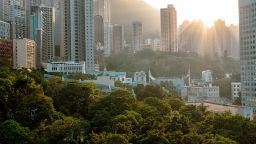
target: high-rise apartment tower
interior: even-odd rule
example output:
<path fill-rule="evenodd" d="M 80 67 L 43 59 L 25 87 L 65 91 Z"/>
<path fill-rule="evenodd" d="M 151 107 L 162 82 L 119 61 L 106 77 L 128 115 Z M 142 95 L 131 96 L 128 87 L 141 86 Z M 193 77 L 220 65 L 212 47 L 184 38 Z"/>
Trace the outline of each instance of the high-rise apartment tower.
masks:
<path fill-rule="evenodd" d="M 255 12 L 256 6 L 256 0 L 239 0 L 239 14 L 240 44 L 240 49 L 241 71 L 241 75 L 242 91 L 241 89 L 242 104 L 249 107 L 253 107 L 255 111 L 256 105 L 256 31 L 255 27 L 256 11 Z"/>
<path fill-rule="evenodd" d="M 161 12 L 161 51 L 172 52 L 176 52 L 178 51 L 177 40 L 177 15 L 176 10 L 174 6 L 175 5 L 169 4 L 167 8 L 162 8 L 160 14 Z"/>

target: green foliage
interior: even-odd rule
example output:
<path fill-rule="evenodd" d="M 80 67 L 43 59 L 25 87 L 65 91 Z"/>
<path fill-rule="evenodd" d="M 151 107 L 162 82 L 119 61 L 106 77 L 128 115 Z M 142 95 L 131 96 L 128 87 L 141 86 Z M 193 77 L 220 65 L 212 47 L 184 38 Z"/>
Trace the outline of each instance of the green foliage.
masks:
<path fill-rule="evenodd" d="M 98 91 L 95 85 L 91 83 L 80 83 L 76 81 L 70 81 L 62 82 L 61 80 L 57 79 L 49 79 L 52 81 L 48 83 L 47 93 L 46 91 L 46 93 L 54 99 L 54 104 L 57 110 L 60 111 L 65 114 L 69 115 L 86 117 L 88 113 L 88 109 L 90 101 L 98 94 Z M 53 89 L 51 88 L 56 87 Z"/>
<path fill-rule="evenodd" d="M 251 135 L 255 133 L 251 132 L 256 129 L 256 125 L 255 125 L 252 123 L 250 123 L 250 120 L 246 119 L 241 116 L 233 116 L 229 114 L 224 114 L 222 115 L 218 114 L 214 114 L 206 117 L 207 118 L 203 121 L 202 128 L 204 130 L 203 133 L 206 132 L 210 132 L 216 134 L 218 134 L 222 136 L 227 137 L 238 142 L 242 144 L 251 143 L 253 143 L 256 139 L 256 135 L 253 136 Z"/>
<path fill-rule="evenodd" d="M 230 79 L 219 79 L 221 80 L 216 80 L 214 83 L 214 85 L 219 86 L 220 90 L 220 96 L 223 97 L 230 99 L 231 99 L 231 84 L 232 80 Z"/>
<path fill-rule="evenodd" d="M 236 74 L 240 73 L 240 62 L 232 59 L 216 57 L 212 58 L 200 56 L 192 53 L 169 53 L 157 51 L 158 52 L 147 49 L 144 50 L 139 52 L 135 54 L 123 53 L 118 54 L 120 55 L 112 56 L 106 59 L 106 65 L 109 70 L 124 71 L 128 72 L 128 76 L 132 76 L 136 71 L 141 70 L 148 71 L 149 67 L 155 77 L 170 77 L 168 76 L 177 77 L 181 77 L 182 75 L 186 75 L 188 70 L 189 66 L 194 66 L 191 69 L 191 76 L 197 78 L 201 78 L 201 73 L 203 70 L 210 69 L 213 71 L 213 75 L 214 79 L 217 78 L 221 78 L 225 77 L 225 73 L 231 73 Z M 122 57 L 122 59 L 119 58 Z"/>
<path fill-rule="evenodd" d="M 77 81 L 63 81 L 59 79 L 53 78 L 46 81 L 42 79 L 42 74 L 40 71 L 23 69 L 15 71 L 2 67 L 0 73 L 0 121 L 0 143 L 25 143 L 53 144 L 57 143 L 70 144 L 83 144 L 87 143 L 98 144 L 126 144 L 130 143 L 139 144 L 221 144 L 253 144 L 256 140 L 256 121 L 251 121 L 243 117 L 229 114 L 231 113 L 217 114 L 207 111 L 203 105 L 197 106 L 187 105 L 174 93 L 166 93 L 161 87 L 155 86 L 146 86 L 140 85 L 135 88 L 136 96 L 127 90 L 117 90 L 110 93 L 104 93 L 98 90 L 94 84 L 90 83 L 81 83 Z M 137 54 L 142 58 L 148 58 L 149 55 L 154 56 L 155 54 L 149 51 L 145 56 L 143 52 Z M 22 127 L 27 125 L 29 128 Z"/>
<path fill-rule="evenodd" d="M 42 91 L 39 90 L 25 97 L 23 97 L 22 102 L 22 104 L 19 104 L 17 108 L 19 111 L 18 121 L 23 124 L 27 126 L 34 127 L 38 126 L 40 122 L 45 121 L 51 122 L 53 119 L 53 115 L 55 111 L 55 107 L 54 109 L 52 98 L 49 97 L 44 95 Z"/>
<path fill-rule="evenodd" d="M 9 96 L 13 94 L 13 84 L 11 80 L 3 78 L 0 78 L 0 100 L 2 103 L 6 103 L 8 99 Z"/>
<path fill-rule="evenodd" d="M 197 144 L 202 143 L 203 139 L 203 137 L 202 136 L 197 134 L 198 133 L 190 133 L 188 134 L 187 134 L 183 136 L 181 141 L 182 143 L 183 144 Z"/>
<path fill-rule="evenodd" d="M 173 110 L 179 111 L 184 105 L 185 107 L 185 102 L 181 100 L 181 99 L 177 97 L 172 96 L 166 100 L 168 101 L 168 102 Z"/>
<path fill-rule="evenodd" d="M 206 136 L 204 139 L 203 143 L 206 144 L 237 144 L 239 143 L 228 138 L 226 138 L 220 135 L 214 135 L 216 136 L 211 135 L 210 136 Z"/>
<path fill-rule="evenodd" d="M 36 143 L 49 143 L 53 144 L 58 143 L 72 143 L 85 142 L 86 133 L 88 130 L 89 126 L 88 122 L 70 117 L 63 117 L 62 119 L 56 120 L 50 125 L 45 125 L 43 124 L 36 129 L 34 131 L 33 139 L 34 139 Z"/>
<path fill-rule="evenodd" d="M 69 79 L 78 80 L 95 80 L 96 78 L 96 76 L 88 74 L 76 73 L 72 73 L 74 74 L 69 74 L 68 77 Z"/>
<path fill-rule="evenodd" d="M 231 83 L 234 82 L 239 82 L 241 81 L 240 76 L 240 74 L 236 74 L 234 75 L 230 78 L 219 79 L 215 80 L 213 84 L 217 86 L 219 86 L 220 90 L 220 96 L 226 98 L 231 99 Z M 239 105 L 239 100 L 238 103 Z"/>
<path fill-rule="evenodd" d="M 115 83 L 115 87 L 123 88 L 128 90 L 131 91 L 132 90 L 132 86 L 126 83 L 123 83 L 119 81 L 118 81 L 116 82 Z"/>
<path fill-rule="evenodd" d="M 11 64 L 8 59 L 8 58 L 1 56 L 0 59 L 0 67 L 4 67 L 11 68 Z"/>
<path fill-rule="evenodd" d="M 98 134 L 92 133 L 91 139 L 90 142 L 92 144 L 129 144 L 128 140 L 122 135 L 118 134 L 106 133 L 105 132 Z"/>
<path fill-rule="evenodd" d="M 117 115 L 121 114 L 126 111 L 132 110 L 132 109 L 135 104 L 135 99 L 131 94 L 130 92 L 123 90 L 117 90 L 119 91 L 115 91 L 109 94 L 109 96 L 103 98 L 90 108 L 90 116 L 92 119 L 92 126 L 93 126 L 98 129 L 102 130 L 110 130 L 110 128 L 111 124 L 109 120 L 113 117 Z"/>
<path fill-rule="evenodd" d="M 8 120 L 0 124 L 0 143 L 7 144 L 28 144 L 32 143 L 32 142 L 29 136 L 30 134 L 30 130 L 27 128 L 20 126 L 20 124 L 13 120 Z"/>
<path fill-rule="evenodd" d="M 156 97 L 161 99 L 166 97 L 167 96 L 166 92 L 164 92 L 160 86 L 154 85 L 145 85 L 147 86 L 142 85 L 138 85 L 138 86 L 134 88 L 134 91 L 136 95 L 136 98 L 139 100 L 141 100 L 148 97 Z"/>

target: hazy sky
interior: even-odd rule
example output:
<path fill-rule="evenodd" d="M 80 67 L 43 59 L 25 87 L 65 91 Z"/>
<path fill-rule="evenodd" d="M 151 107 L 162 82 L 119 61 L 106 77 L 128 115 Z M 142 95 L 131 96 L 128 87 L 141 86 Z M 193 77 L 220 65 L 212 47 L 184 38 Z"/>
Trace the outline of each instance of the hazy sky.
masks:
<path fill-rule="evenodd" d="M 227 24 L 238 24 L 238 0 L 143 0 L 145 1 L 154 7 L 159 9 L 168 5 L 166 4 L 174 4 L 176 8 L 178 17 L 178 24 L 180 25 L 185 19 L 192 20 L 197 20 L 201 19 L 206 25 L 211 26 L 213 22 L 214 21 L 220 18 L 226 21 Z"/>

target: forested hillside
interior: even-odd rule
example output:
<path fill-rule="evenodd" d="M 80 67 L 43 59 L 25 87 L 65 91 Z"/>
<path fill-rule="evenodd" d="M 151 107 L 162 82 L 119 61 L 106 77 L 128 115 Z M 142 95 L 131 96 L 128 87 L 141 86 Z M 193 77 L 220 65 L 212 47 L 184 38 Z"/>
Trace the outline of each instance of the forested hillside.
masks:
<path fill-rule="evenodd" d="M 39 144 L 80 144 L 84 143 L 97 144 L 127 144 L 131 143 L 138 144 L 238 144 L 253 144 L 256 140 L 256 121 L 251 121 L 240 116 L 233 116 L 228 113 L 222 114 L 218 114 L 207 112 L 205 107 L 201 106 L 197 107 L 185 104 L 177 95 L 165 92 L 160 88 L 156 86 L 139 86 L 134 89 L 137 96 L 132 95 L 129 91 L 123 90 L 114 91 L 110 93 L 105 93 L 100 90 L 92 83 L 80 83 L 77 81 L 62 81 L 59 79 L 50 79 L 46 82 L 42 77 L 42 72 L 35 70 L 30 71 L 23 69 L 14 71 L 0 64 L 0 139 L 0 143 L 7 144 L 30 144 L 34 143 Z"/>
<path fill-rule="evenodd" d="M 150 69 L 153 75 L 157 77 L 180 77 L 187 74 L 190 66 L 191 74 L 193 79 L 201 79 L 201 72 L 208 69 L 212 70 L 214 79 L 218 78 L 219 79 L 225 77 L 225 73 L 229 73 L 238 74 L 240 73 L 240 68 L 239 61 L 231 59 L 232 58 L 214 57 L 214 58 L 206 56 L 200 56 L 196 54 L 190 53 L 173 53 L 161 52 L 148 50 L 144 50 L 135 54 L 121 53 L 118 55 L 107 58 L 105 63 L 106 67 L 110 70 L 123 71 L 128 72 L 129 75 L 133 75 L 134 72 L 138 71 L 143 70 L 147 72 Z"/>

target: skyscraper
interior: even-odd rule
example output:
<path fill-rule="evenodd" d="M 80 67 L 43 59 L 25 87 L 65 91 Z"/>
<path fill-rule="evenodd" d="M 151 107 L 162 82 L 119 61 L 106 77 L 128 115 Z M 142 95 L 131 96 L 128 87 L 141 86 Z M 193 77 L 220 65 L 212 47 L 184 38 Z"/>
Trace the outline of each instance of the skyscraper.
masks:
<path fill-rule="evenodd" d="M 77 61 L 75 62 L 81 61 L 85 61 L 85 9 L 85 1 L 83 0 L 62 0 L 61 3 L 61 53 L 60 53 L 64 60 L 73 61 Z"/>
<path fill-rule="evenodd" d="M 93 5 L 93 0 L 85 0 L 85 32 L 86 42 L 85 46 L 86 50 L 86 71 L 89 72 L 93 72 L 95 67 L 94 60 L 94 22 Z"/>
<path fill-rule="evenodd" d="M 8 0 L 8 11 L 6 15 L 7 16 L 7 20 L 5 21 L 10 21 L 12 26 L 12 36 L 14 39 L 17 38 L 25 38 L 27 35 L 26 19 L 25 4 L 23 0 Z"/>
<path fill-rule="evenodd" d="M 160 14 L 161 12 L 161 51 L 172 52 L 176 52 L 178 51 L 177 42 L 177 15 L 176 10 L 174 6 L 175 5 L 169 4 L 167 8 L 162 8 Z"/>
<path fill-rule="evenodd" d="M 138 22 L 133 22 L 132 25 L 132 49 L 133 53 L 137 53 L 135 52 L 142 50 L 143 46 L 143 42 L 142 27 L 142 23 L 137 21 Z"/>
<path fill-rule="evenodd" d="M 94 28 L 93 22 L 94 24 L 93 15 L 93 0 L 62 0 L 61 3 L 61 55 L 65 60 L 78 62 L 79 61 L 86 61 L 86 65 L 87 71 L 92 71 L 94 68 L 94 31 L 93 26 Z"/>
<path fill-rule="evenodd" d="M 230 44 L 230 36 L 228 28 L 223 20 L 220 19 L 214 22 L 214 30 L 215 30 L 214 34 L 215 38 L 215 42 L 216 46 L 214 50 L 215 50 L 215 55 L 220 56 L 225 56 L 225 57 L 230 55 L 231 51 Z"/>
<path fill-rule="evenodd" d="M 110 0 L 95 0 L 94 3 L 94 14 L 95 16 L 98 15 L 102 16 L 104 25 L 104 56 L 107 57 L 111 55 L 112 41 L 113 27 L 111 23 L 110 3 Z"/>
<path fill-rule="evenodd" d="M 1 0 L 0 3 L 0 20 L 3 20 L 4 14 L 4 0 Z"/>
<path fill-rule="evenodd" d="M 47 35 L 46 34 L 46 26 L 44 22 L 43 13 L 40 7 L 38 6 L 32 6 L 31 8 L 30 25 L 30 38 L 35 41 L 37 45 L 36 56 L 36 63 L 37 67 L 39 67 L 43 61 L 43 55 L 46 55 L 47 53 L 47 51 L 43 51 L 43 36 Z"/>
<path fill-rule="evenodd" d="M 103 21 L 106 22 L 111 22 L 111 18 L 110 7 L 110 0 L 94 0 L 94 15 L 101 15 L 103 17 Z"/>
<path fill-rule="evenodd" d="M 1 0 L 0 3 L 0 20 L 4 21 L 8 21 L 8 1 L 10 0 Z"/>
<path fill-rule="evenodd" d="M 122 25 L 114 25 L 113 28 L 113 45 L 112 54 L 117 54 L 124 49 L 124 26 Z"/>
<path fill-rule="evenodd" d="M 37 45 L 37 65 L 41 64 L 42 62 L 46 63 L 54 60 L 54 50 L 55 46 L 54 43 L 54 39 L 55 17 L 55 9 L 51 7 L 43 6 L 44 5 L 40 6 L 32 6 L 31 11 L 30 31 L 30 38 L 36 41 Z"/>
<path fill-rule="evenodd" d="M 95 15 L 94 18 L 94 30 L 95 36 L 94 34 L 94 39 L 95 49 L 97 45 L 99 45 L 103 46 L 104 44 L 104 28 L 103 17 L 100 15 Z"/>
<path fill-rule="evenodd" d="M 255 113 L 256 107 L 256 65 L 255 67 L 256 61 L 256 38 L 255 23 L 254 19 L 256 19 L 256 10 L 255 12 L 256 6 L 256 0 L 239 0 L 239 14 L 240 44 L 241 75 L 242 91 L 241 89 L 242 104 L 246 106 L 253 107 Z"/>
<path fill-rule="evenodd" d="M 53 61 L 55 54 L 54 47 L 55 49 L 54 31 L 55 33 L 55 8 L 51 7 L 43 6 L 41 7 L 43 14 L 43 19 L 46 21 L 44 22 L 46 26 L 46 40 L 43 44 L 44 49 L 47 49 L 47 61 L 45 62 Z"/>
<path fill-rule="evenodd" d="M 0 2 L 0 20 L 4 20 L 4 2 L 6 1 L 2 0 Z"/>

